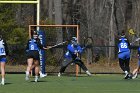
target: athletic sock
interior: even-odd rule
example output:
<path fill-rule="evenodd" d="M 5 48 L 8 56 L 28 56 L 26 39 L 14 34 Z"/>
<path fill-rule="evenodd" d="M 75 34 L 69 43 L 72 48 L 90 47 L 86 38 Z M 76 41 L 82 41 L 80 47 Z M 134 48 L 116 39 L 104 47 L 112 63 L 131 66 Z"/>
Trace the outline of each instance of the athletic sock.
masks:
<path fill-rule="evenodd" d="M 5 85 L 5 79 L 3 77 L 1 83 L 3 85 Z"/>
<path fill-rule="evenodd" d="M 38 76 L 35 76 L 35 82 L 38 82 Z"/>
<path fill-rule="evenodd" d="M 26 71 L 26 76 L 29 76 L 29 71 Z"/>
<path fill-rule="evenodd" d="M 125 71 L 126 76 L 128 73 L 128 71 Z"/>

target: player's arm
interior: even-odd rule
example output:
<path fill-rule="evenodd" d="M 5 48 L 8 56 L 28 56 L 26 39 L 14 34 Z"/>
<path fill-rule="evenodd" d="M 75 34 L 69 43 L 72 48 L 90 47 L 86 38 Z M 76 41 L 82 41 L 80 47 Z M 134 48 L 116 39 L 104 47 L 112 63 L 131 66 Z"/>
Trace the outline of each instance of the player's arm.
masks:
<path fill-rule="evenodd" d="M 83 48 L 79 45 L 77 47 L 78 53 L 82 53 L 83 52 Z"/>
<path fill-rule="evenodd" d="M 29 41 L 31 40 L 28 40 L 26 47 L 26 52 L 30 51 L 29 50 Z"/>
<path fill-rule="evenodd" d="M 128 40 L 125 41 L 129 44 L 128 45 L 129 49 L 138 49 L 139 46 L 137 46 L 131 45 L 131 42 L 130 44 Z"/>
<path fill-rule="evenodd" d="M 48 49 L 42 45 L 39 38 L 38 40 L 37 38 L 37 44 L 40 49 Z"/>
<path fill-rule="evenodd" d="M 125 41 L 128 45 L 129 49 L 137 49 L 137 47 L 136 46 L 132 46 L 128 40 L 127 38 Z"/>
<path fill-rule="evenodd" d="M 71 44 L 70 43 L 67 47 L 67 48 L 70 52 L 74 54 L 78 52 L 78 51 L 73 48 Z"/>

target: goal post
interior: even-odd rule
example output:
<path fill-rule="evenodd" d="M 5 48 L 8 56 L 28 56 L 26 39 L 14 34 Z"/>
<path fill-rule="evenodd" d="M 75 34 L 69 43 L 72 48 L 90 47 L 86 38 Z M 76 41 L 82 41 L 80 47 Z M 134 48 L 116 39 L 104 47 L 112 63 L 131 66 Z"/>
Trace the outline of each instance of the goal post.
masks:
<path fill-rule="evenodd" d="M 39 27 L 40 29 L 38 30 L 41 30 L 43 28 L 61 28 L 59 29 L 66 28 L 73 28 L 75 33 L 75 36 L 77 37 L 77 41 L 79 44 L 79 25 L 29 25 L 29 38 L 31 38 L 31 30 L 35 30 L 33 29 L 37 30 L 35 28 Z M 76 76 L 78 76 L 79 68 L 77 64 L 75 68 L 76 72 L 75 70 L 76 73 Z M 64 32 L 61 33 L 64 34 Z M 46 30 L 46 32 L 47 32 L 47 31 Z M 75 31 L 76 31 L 77 32 L 75 32 Z M 67 34 L 68 34 L 68 33 L 67 32 Z"/>
<path fill-rule="evenodd" d="M 40 19 L 40 0 L 31 1 L 27 0 L 29 1 L 15 1 L 17 0 L 13 1 L 8 1 L 4 0 L 6 1 L 0 1 L 0 4 L 36 4 L 37 8 L 37 10 L 36 14 L 37 18 L 36 17 L 37 21 L 36 24 L 39 25 Z M 38 27 L 37 29 L 39 29 Z"/>

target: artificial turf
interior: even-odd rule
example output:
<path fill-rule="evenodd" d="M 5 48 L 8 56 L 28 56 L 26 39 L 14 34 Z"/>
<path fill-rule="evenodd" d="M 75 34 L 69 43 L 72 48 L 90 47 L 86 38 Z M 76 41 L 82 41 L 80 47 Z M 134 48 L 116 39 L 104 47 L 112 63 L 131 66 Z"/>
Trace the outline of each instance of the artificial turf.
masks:
<path fill-rule="evenodd" d="M 140 79 L 138 78 L 134 80 L 125 80 L 123 79 L 123 75 L 119 74 L 97 74 L 90 77 L 89 77 L 85 75 L 80 75 L 79 77 L 69 76 L 63 76 L 59 77 L 55 76 L 48 76 L 44 78 L 40 78 L 39 82 L 34 82 L 34 78 L 30 78 L 30 80 L 29 81 L 25 81 L 24 77 L 26 76 L 23 74 L 7 74 L 6 77 L 6 83 L 3 87 L 3 85 L 0 85 L 0 93 L 140 93 Z"/>

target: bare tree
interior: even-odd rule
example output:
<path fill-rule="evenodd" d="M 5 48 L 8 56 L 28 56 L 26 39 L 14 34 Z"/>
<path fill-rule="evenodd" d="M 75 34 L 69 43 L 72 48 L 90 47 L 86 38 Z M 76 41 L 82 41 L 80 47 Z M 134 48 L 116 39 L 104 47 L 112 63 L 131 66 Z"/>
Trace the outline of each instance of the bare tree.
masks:
<path fill-rule="evenodd" d="M 115 40 L 114 35 L 114 4 L 115 4 L 114 0 L 110 0 L 110 1 L 112 5 L 111 10 L 110 23 L 109 37 L 109 46 L 115 45 L 115 41 L 114 38 Z M 115 48 L 110 47 L 109 48 L 109 60 L 112 58 L 114 58 L 114 52 L 115 54 L 114 49 Z"/>

